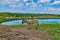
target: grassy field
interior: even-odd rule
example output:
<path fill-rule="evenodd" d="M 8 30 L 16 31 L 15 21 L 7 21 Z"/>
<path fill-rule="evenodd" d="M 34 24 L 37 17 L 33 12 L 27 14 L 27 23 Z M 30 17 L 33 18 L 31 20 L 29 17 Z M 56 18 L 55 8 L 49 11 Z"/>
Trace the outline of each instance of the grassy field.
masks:
<path fill-rule="evenodd" d="M 38 27 L 38 31 L 47 33 L 53 36 L 54 38 L 54 40 L 60 40 L 60 24 L 41 24 L 38 26 L 37 27 Z M 11 26 L 7 26 L 5 27 L 12 28 L 18 28 L 25 27 L 25 28 L 29 27 L 29 25 L 13 25 Z M 30 25 L 31 29 L 32 27 L 32 29 L 36 27 L 36 26 L 36 25 Z M 0 25 L 0 27 L 3 27 L 5 25 Z"/>

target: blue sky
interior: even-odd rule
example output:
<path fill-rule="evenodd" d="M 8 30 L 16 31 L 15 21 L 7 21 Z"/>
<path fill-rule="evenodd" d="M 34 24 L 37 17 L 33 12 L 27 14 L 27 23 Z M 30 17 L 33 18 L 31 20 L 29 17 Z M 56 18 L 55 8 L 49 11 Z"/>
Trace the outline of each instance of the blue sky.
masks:
<path fill-rule="evenodd" d="M 12 12 L 16 13 L 14 12 L 21 13 L 41 13 L 44 14 L 42 13 L 55 14 L 60 14 L 60 0 L 0 0 L 0 12 Z"/>

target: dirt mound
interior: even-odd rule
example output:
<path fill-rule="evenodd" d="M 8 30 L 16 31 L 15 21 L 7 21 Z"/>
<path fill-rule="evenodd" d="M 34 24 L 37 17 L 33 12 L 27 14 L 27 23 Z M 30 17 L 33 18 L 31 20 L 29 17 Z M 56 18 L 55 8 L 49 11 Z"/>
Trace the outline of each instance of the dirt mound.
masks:
<path fill-rule="evenodd" d="M 52 36 L 48 35 L 44 33 L 42 33 L 34 29 L 29 30 L 29 29 L 24 28 L 16 29 L 18 28 L 13 29 L 5 28 L 0 28 L 0 40 L 53 40 Z"/>

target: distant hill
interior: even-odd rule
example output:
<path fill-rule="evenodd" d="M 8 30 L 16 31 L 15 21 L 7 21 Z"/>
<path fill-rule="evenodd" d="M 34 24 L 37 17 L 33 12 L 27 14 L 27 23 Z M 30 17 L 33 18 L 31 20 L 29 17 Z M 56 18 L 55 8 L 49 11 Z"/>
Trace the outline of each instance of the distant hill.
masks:
<path fill-rule="evenodd" d="M 15 13 L 5 12 L 1 12 L 0 15 L 0 17 L 31 17 L 42 18 L 60 18 L 60 15 L 58 14 L 42 14 L 34 13 L 36 14 L 32 13 Z"/>

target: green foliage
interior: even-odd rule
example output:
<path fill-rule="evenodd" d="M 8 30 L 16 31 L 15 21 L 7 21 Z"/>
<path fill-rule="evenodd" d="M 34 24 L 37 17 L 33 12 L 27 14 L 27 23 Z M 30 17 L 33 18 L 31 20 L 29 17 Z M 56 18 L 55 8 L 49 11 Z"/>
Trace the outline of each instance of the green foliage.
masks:
<path fill-rule="evenodd" d="M 27 18 L 27 17 L 30 18 L 30 17 L 33 18 L 60 18 L 60 15 L 58 14 L 39 14 L 35 13 L 37 14 L 31 13 L 14 13 L 2 12 L 1 14 L 0 12 L 0 17 L 16 17 Z"/>
<path fill-rule="evenodd" d="M 54 40 L 60 40 L 60 24 L 41 24 L 39 28 L 38 29 L 39 31 L 48 33 L 49 34 L 53 36 L 54 38 Z"/>

